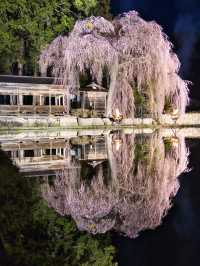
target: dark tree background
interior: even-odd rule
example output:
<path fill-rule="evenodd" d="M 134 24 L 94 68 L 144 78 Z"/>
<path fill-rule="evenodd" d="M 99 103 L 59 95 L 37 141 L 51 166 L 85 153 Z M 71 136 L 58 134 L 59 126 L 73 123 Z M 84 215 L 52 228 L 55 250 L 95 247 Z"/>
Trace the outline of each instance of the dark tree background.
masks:
<path fill-rule="evenodd" d="M 109 0 L 98 1 L 96 0 L 31 0 L 33 1 L 25 0 L 1 0 L 0 3 L 0 59 L 0 73 L 3 74 L 38 75 L 38 56 L 41 50 L 51 41 L 60 34 L 67 34 L 71 29 L 78 18 L 82 18 L 86 16 L 97 15 L 101 15 L 107 17 L 109 16 L 110 2 Z"/>

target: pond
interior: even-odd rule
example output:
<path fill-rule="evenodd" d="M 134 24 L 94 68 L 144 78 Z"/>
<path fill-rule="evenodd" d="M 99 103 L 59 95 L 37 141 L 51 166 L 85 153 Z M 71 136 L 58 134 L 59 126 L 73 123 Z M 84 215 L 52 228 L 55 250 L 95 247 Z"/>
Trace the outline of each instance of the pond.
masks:
<path fill-rule="evenodd" d="M 200 147 L 200 130 L 196 128 L 164 129 L 154 131 L 150 129 L 94 130 L 77 131 L 73 130 L 29 131 L 0 133 L 1 150 L 0 155 L 0 207 L 0 259 L 1 265 L 42 265 L 90 265 L 101 266 L 120 265 L 124 266 L 135 265 L 147 266 L 164 265 L 169 266 L 195 265 L 200 258 L 199 250 L 200 242 L 200 159 L 199 155 Z"/>

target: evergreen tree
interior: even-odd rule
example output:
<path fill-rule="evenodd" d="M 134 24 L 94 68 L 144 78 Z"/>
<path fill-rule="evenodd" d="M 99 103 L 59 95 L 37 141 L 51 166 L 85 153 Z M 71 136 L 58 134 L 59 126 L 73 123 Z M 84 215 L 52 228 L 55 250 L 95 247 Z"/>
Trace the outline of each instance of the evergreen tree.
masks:
<path fill-rule="evenodd" d="M 43 48 L 59 34 L 65 34 L 69 32 L 78 18 L 82 18 L 86 16 L 97 15 L 102 15 L 109 16 L 109 0 L 105 0 L 101 4 L 96 0 L 34 0 L 30 1 L 26 0 L 18 0 L 14 1 L 10 0 L 1 0 L 0 3 L 0 56 L 1 60 L 0 65 L 0 73 L 6 73 L 31 74 L 29 75 L 37 74 L 37 64 L 38 56 L 42 48 Z"/>

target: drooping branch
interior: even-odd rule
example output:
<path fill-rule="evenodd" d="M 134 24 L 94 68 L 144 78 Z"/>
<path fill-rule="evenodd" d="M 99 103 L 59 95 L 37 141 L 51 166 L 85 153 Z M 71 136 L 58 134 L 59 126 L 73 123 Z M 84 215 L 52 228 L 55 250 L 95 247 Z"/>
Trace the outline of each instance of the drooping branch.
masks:
<path fill-rule="evenodd" d="M 61 173 L 58 174 L 53 187 L 45 183 L 42 189 L 44 198 L 48 201 L 49 205 L 54 208 L 62 215 L 71 215 L 75 221 L 80 230 L 85 230 L 94 234 L 99 233 L 104 233 L 109 230 L 113 229 L 129 237 L 136 237 L 140 231 L 147 229 L 153 229 L 159 225 L 171 206 L 171 201 L 178 191 L 179 185 L 178 176 L 187 169 L 188 161 L 188 152 L 186 146 L 184 137 L 180 136 L 172 138 L 167 146 L 165 141 L 159 133 L 147 136 L 135 136 L 131 134 L 115 133 L 107 137 L 107 143 L 110 168 L 108 172 L 108 165 L 99 164 L 92 168 L 93 175 L 91 180 L 86 179 L 81 176 L 81 168 L 85 171 L 79 162 L 74 162 L 72 165 L 80 167 L 66 169 Z"/>
<path fill-rule="evenodd" d="M 52 42 L 47 49 L 41 54 L 41 66 L 52 65 L 54 69 L 54 75 L 64 87 L 67 100 L 70 94 L 78 94 L 80 87 L 80 76 L 89 71 L 93 81 L 102 86 L 104 70 L 106 69 L 107 80 L 109 80 L 108 93 L 107 108 L 106 112 L 108 117 L 112 116 L 116 109 L 119 109 L 123 117 L 133 117 L 135 104 L 134 93 L 134 89 L 146 96 L 146 104 L 151 115 L 155 118 L 159 118 L 163 112 L 165 107 L 166 99 L 169 101 L 173 109 L 178 109 L 180 113 L 184 113 L 188 100 L 188 94 L 187 83 L 180 78 L 178 74 L 180 63 L 177 57 L 172 50 L 172 45 L 157 23 L 144 21 L 135 11 L 133 11 L 120 15 L 111 22 L 101 17 L 91 17 L 84 20 L 78 20 L 75 25 L 74 28 L 68 37 L 59 37 Z M 69 99 L 64 104 L 69 105 Z M 66 106 L 67 113 L 70 107 Z"/>

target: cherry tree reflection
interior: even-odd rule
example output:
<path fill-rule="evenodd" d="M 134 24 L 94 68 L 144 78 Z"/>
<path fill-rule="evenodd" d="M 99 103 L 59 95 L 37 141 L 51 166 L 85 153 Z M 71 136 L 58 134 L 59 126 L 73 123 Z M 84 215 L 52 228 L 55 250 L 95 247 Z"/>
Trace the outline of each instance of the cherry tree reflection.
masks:
<path fill-rule="evenodd" d="M 80 230 L 85 230 L 93 234 L 100 233 L 104 233 L 112 229 L 132 238 L 137 237 L 139 232 L 146 229 L 153 229 L 160 225 L 164 216 L 166 215 L 171 206 L 173 197 L 177 194 L 179 186 L 178 176 L 187 169 L 188 161 L 188 152 L 186 146 L 184 136 L 176 136 L 168 138 L 163 138 L 159 132 L 151 135 L 143 135 L 125 134 L 121 132 L 117 132 L 106 136 L 103 141 L 105 145 L 105 158 L 102 157 L 102 151 L 95 150 L 95 156 L 90 154 L 93 159 L 89 158 L 90 149 L 84 146 L 84 150 L 87 153 L 84 158 L 79 156 L 71 156 L 65 169 L 58 172 L 52 185 L 46 179 L 42 186 L 42 193 L 49 206 L 54 208 L 62 215 L 71 215 Z M 69 145 L 69 150 L 75 147 Z M 82 145 L 78 146 L 82 149 Z"/>

